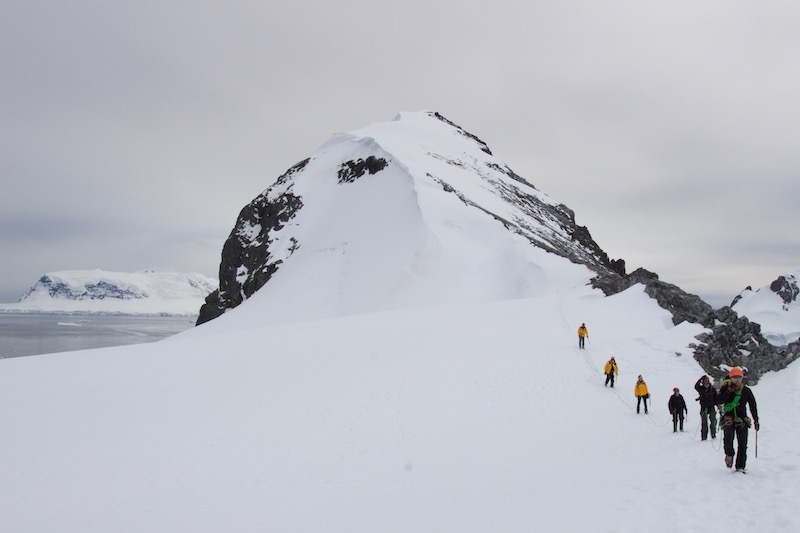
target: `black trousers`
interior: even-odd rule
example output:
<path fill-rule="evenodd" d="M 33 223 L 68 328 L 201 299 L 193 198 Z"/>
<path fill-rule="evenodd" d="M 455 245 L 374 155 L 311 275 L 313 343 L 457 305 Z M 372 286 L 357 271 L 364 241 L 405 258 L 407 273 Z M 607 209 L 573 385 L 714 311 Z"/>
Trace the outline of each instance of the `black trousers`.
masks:
<path fill-rule="evenodd" d="M 585 342 L 584 337 L 579 335 L 579 348 L 583 349 L 584 347 L 585 349 L 584 342 Z"/>
<path fill-rule="evenodd" d="M 738 423 L 731 422 L 722 426 L 723 434 L 723 441 L 725 453 L 728 456 L 736 455 L 735 467 L 738 469 L 744 469 L 746 464 L 747 456 L 748 426 L 744 423 Z M 736 436 L 738 452 L 735 453 L 733 442 L 734 440 L 734 434 Z"/>
<path fill-rule="evenodd" d="M 680 431 L 683 431 L 684 421 L 684 411 L 676 411 L 672 413 L 673 417 L 673 431 L 676 432 L 678 428 L 678 424 L 679 422 Z"/>
<path fill-rule="evenodd" d="M 710 429 L 711 437 L 715 439 L 717 422 L 716 412 L 712 409 L 705 409 L 701 410 L 701 439 L 706 441 Z"/>
<path fill-rule="evenodd" d="M 606 376 L 605 385 L 606 385 L 610 384 L 613 389 L 614 385 L 614 373 L 613 371 L 610 373 L 606 374 L 607 378 Z"/>
<path fill-rule="evenodd" d="M 644 405 L 644 409 L 646 414 L 648 413 L 647 406 L 647 401 L 646 397 L 642 396 L 637 396 L 637 413 L 641 412 L 640 411 L 640 405 L 643 401 Z"/>

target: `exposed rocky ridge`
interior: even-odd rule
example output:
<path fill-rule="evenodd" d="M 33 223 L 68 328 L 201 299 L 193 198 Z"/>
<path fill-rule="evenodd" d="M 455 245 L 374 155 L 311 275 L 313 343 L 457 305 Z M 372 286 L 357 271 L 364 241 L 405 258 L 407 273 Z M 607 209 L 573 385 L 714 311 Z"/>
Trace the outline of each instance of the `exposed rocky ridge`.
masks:
<path fill-rule="evenodd" d="M 465 205 L 482 210 L 510 230 L 525 237 L 531 244 L 568 259 L 575 263 L 584 264 L 596 271 L 610 271 L 625 275 L 625 260 L 611 260 L 590 235 L 588 228 L 576 224 L 573 211 L 564 205 L 550 205 L 519 188 L 509 186 L 505 183 L 494 180 L 489 176 L 483 176 L 486 180 L 496 186 L 499 195 L 508 203 L 516 206 L 523 215 L 510 219 L 501 216 L 471 201 L 451 185 L 429 174 L 444 190 L 457 196 Z M 494 166 L 493 168 L 502 172 L 513 179 L 535 190 L 535 188 L 507 167 Z M 552 227 L 558 227 L 560 232 L 552 232 Z"/>
<path fill-rule="evenodd" d="M 715 323 L 710 325 L 711 333 L 703 333 L 696 338 L 702 343 L 695 347 L 695 358 L 710 375 L 718 379 L 724 377 L 725 373 L 719 366 L 723 365 L 727 367 L 740 366 L 746 369 L 746 376 L 750 384 L 755 384 L 765 372 L 781 370 L 800 356 L 800 341 L 796 341 L 783 348 L 778 348 L 771 344 L 762 336 L 760 325 L 747 319 L 726 306 L 714 312 Z"/>
<path fill-rule="evenodd" d="M 592 279 L 592 285 L 608 295 L 616 294 L 638 283 L 643 284 L 648 295 L 656 300 L 661 307 L 670 311 L 675 325 L 684 321 L 701 324 L 711 332 L 702 333 L 697 338 L 700 343 L 694 346 L 694 357 L 708 374 L 718 379 L 726 375 L 726 367 L 741 366 L 745 368 L 748 382 L 755 385 L 765 372 L 781 370 L 800 356 L 800 341 L 790 344 L 784 348 L 778 348 L 769 343 L 761 334 L 761 326 L 739 315 L 728 306 L 715 310 L 698 296 L 687 293 L 675 285 L 660 281 L 656 274 L 640 268 L 625 277 L 615 273 L 602 273 Z"/>

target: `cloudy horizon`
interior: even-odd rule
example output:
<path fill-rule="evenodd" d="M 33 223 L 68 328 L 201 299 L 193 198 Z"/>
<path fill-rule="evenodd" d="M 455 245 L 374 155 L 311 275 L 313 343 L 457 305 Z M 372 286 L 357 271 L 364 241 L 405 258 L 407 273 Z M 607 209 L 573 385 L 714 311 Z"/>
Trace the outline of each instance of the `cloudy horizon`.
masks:
<path fill-rule="evenodd" d="M 0 301 L 14 302 L 47 271 L 96 268 L 119 271 L 166 268 L 217 276 L 221 250 L 240 210 L 286 170 L 313 152 L 333 134 L 392 119 L 400 111 L 436 110 L 486 142 L 495 155 L 537 188 L 570 208 L 611 258 L 625 258 L 629 272 L 641 266 L 716 305 L 724 305 L 748 285 L 758 288 L 800 267 L 800 211 L 796 206 L 800 185 L 800 33 L 800 7 L 793 2 L 679 1 L 657 6 L 631 0 L 471 4 L 455 1 L 384 3 L 345 0 L 334 4 L 319 1 L 262 3 L 239 0 L 222 3 L 187 1 L 114 3 L 0 0 L 0 123 Z"/>

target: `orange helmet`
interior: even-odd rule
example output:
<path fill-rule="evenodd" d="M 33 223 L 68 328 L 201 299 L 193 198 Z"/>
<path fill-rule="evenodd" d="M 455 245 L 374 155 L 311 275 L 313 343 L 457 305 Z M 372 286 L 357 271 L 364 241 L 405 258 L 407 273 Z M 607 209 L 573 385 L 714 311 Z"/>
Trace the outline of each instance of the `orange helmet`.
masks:
<path fill-rule="evenodd" d="M 730 370 L 729 375 L 731 377 L 740 376 L 738 377 L 743 377 L 743 372 L 741 368 L 739 367 L 735 367 Z"/>

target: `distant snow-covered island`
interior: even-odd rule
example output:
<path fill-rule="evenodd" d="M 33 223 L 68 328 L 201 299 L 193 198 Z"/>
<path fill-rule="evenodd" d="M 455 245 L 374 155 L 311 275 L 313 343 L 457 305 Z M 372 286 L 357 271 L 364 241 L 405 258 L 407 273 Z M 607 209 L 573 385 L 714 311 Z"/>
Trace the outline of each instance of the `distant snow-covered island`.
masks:
<path fill-rule="evenodd" d="M 0 303 L 0 312 L 31 313 L 155 315 L 168 316 L 174 315 L 185 316 L 197 315 L 207 295 L 217 288 L 216 281 L 202 274 L 149 270 L 134 272 L 112 272 L 95 269 L 91 270 L 72 270 L 53 272 L 43 275 L 23 296 L 18 303 Z"/>

